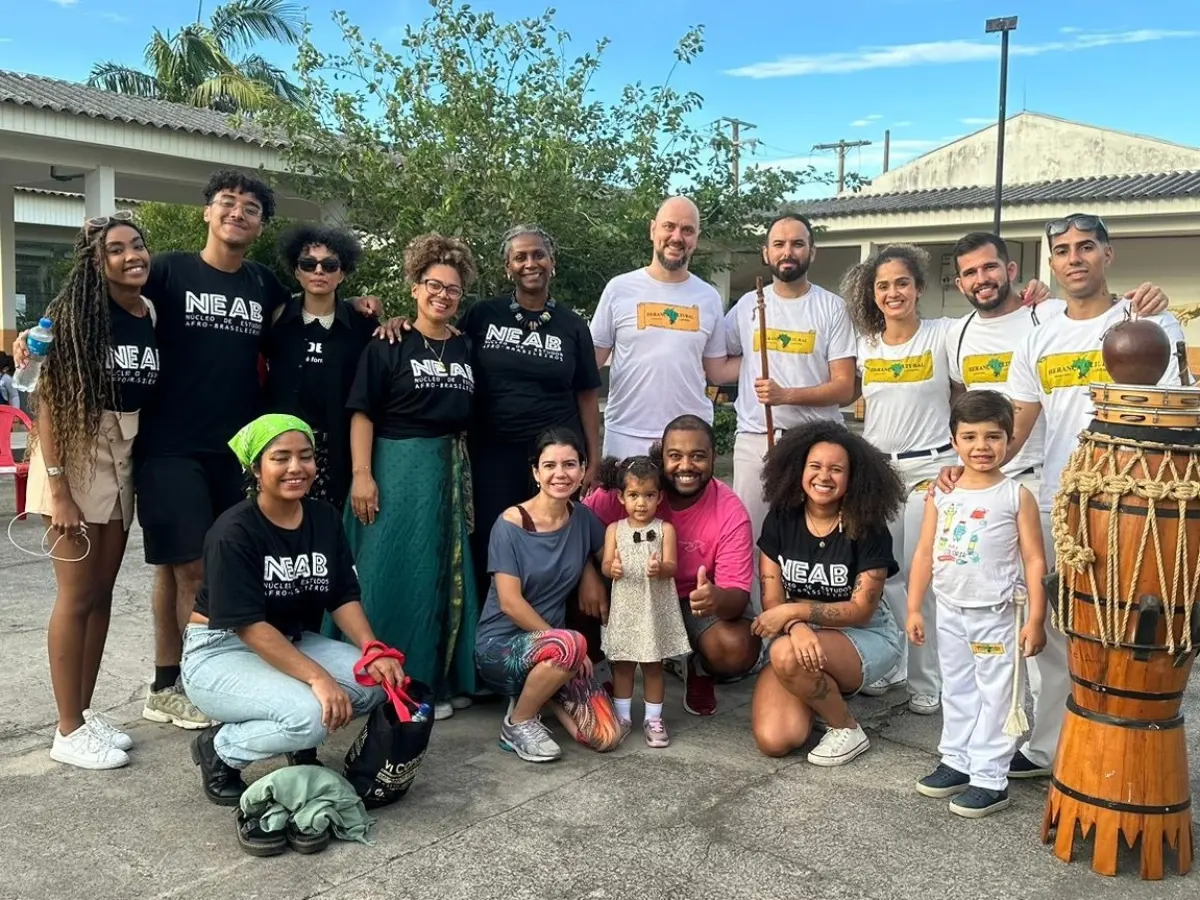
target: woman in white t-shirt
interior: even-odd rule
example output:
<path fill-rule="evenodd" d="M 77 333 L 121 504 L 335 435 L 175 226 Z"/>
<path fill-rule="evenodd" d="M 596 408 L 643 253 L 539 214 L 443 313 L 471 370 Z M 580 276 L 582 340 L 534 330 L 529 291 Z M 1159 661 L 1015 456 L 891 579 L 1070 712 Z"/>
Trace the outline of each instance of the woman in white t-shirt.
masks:
<path fill-rule="evenodd" d="M 924 483 L 936 477 L 942 466 L 957 459 L 950 441 L 949 423 L 951 400 L 962 388 L 951 383 L 948 339 L 953 319 L 921 319 L 917 303 L 927 284 L 928 254 L 916 246 L 899 244 L 886 247 L 874 257 L 848 271 L 841 289 L 858 332 L 857 363 L 860 392 L 865 401 L 864 437 L 888 457 L 903 479 L 908 496 L 903 513 L 889 524 L 900 570 L 885 586 L 885 601 L 902 630 L 905 617 L 905 581 L 920 530 Z M 931 642 L 920 648 L 911 648 L 894 673 L 863 688 L 863 693 L 878 696 L 907 679 L 910 711 L 929 716 L 940 709 L 940 682 L 935 645 Z"/>

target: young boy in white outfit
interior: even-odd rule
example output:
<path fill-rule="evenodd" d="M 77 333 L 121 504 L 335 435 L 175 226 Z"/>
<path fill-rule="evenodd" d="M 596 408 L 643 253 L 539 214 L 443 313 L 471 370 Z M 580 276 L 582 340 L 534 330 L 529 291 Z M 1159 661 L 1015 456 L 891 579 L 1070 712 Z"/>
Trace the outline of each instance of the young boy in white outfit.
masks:
<path fill-rule="evenodd" d="M 1018 739 L 1005 733 L 1006 718 L 1013 701 L 1014 681 L 1021 656 L 1032 657 L 1044 647 L 1046 603 L 1042 580 L 1047 570 L 1037 501 L 1030 491 L 1000 472 L 1015 421 L 1012 403 L 998 391 L 980 390 L 963 394 L 953 406 L 950 422 L 953 444 L 965 467 L 953 493 L 936 492 L 927 500 L 920 539 L 910 568 L 906 629 L 911 643 L 920 646 L 926 638 L 921 603 L 931 582 L 937 606 L 937 636 L 942 684 L 943 727 L 939 749 L 942 762 L 916 785 L 921 795 L 948 799 L 951 813 L 977 819 L 1008 807 L 1008 770 Z M 1028 588 L 1028 617 L 1018 635 L 1013 596 L 1019 586 Z"/>

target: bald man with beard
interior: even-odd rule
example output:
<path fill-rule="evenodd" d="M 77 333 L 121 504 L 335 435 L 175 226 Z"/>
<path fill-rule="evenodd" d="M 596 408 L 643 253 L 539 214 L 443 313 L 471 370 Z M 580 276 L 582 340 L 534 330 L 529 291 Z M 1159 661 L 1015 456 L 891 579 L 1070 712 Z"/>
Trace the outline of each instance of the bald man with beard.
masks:
<path fill-rule="evenodd" d="M 614 277 L 605 287 L 590 325 L 598 367 L 611 363 L 610 387 L 605 415 L 604 455 L 620 459 L 646 454 L 670 421 L 688 413 L 712 424 L 714 407 L 706 392 L 709 377 L 718 374 L 727 356 L 722 298 L 712 285 L 688 271 L 700 234 L 700 212 L 692 200 L 678 195 L 663 202 L 649 228 L 654 255 L 648 266 Z"/>

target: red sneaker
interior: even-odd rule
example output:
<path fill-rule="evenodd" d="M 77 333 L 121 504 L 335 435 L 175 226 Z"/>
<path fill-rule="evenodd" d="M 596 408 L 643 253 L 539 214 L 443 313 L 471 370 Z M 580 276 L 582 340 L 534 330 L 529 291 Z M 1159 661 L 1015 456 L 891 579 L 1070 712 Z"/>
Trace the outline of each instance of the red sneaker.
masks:
<path fill-rule="evenodd" d="M 709 676 L 696 673 L 690 664 L 685 667 L 684 678 L 685 693 L 683 705 L 687 712 L 696 716 L 711 716 L 715 714 L 717 707 L 714 680 Z"/>

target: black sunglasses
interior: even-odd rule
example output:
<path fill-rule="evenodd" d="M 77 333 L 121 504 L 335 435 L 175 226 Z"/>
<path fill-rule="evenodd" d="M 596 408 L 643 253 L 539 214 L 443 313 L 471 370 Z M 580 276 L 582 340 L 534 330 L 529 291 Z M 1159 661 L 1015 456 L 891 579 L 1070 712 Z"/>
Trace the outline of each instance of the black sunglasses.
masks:
<path fill-rule="evenodd" d="M 1067 232 L 1070 228 L 1074 227 L 1080 231 L 1094 233 L 1107 244 L 1109 237 L 1107 228 L 1101 217 L 1088 214 L 1076 214 L 1065 218 L 1052 220 L 1047 223 L 1045 230 L 1047 239 L 1052 239 Z"/>
<path fill-rule="evenodd" d="M 319 266 L 324 273 L 335 273 L 341 270 L 342 266 L 340 260 L 335 257 L 327 257 L 320 259 L 313 257 L 303 257 L 298 260 L 298 268 L 305 272 L 311 273 L 316 271 Z"/>

